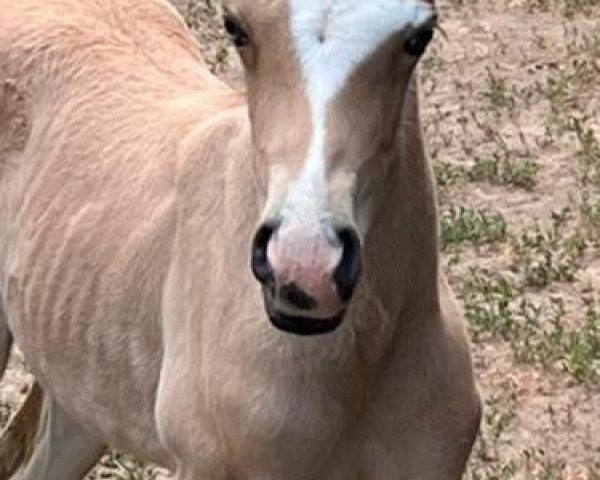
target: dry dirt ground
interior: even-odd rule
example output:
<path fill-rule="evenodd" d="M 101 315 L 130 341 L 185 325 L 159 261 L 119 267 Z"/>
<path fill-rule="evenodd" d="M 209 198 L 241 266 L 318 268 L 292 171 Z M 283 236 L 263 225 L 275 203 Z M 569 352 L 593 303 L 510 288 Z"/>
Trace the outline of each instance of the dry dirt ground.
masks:
<path fill-rule="evenodd" d="M 438 182 L 444 267 L 465 310 L 477 375 L 485 401 L 485 414 L 465 480 L 552 479 L 600 480 L 600 0 L 443 0 L 439 5 L 442 28 L 421 66 L 424 127 Z M 241 75 L 233 53 L 221 36 L 215 0 L 182 0 L 177 2 L 191 28 L 196 31 L 212 70 L 237 85 Z M 90 475 L 89 479 L 150 480 L 157 475 L 152 469 L 113 451 Z M 16 358 L 0 390 L 0 422 L 5 422 L 20 400 L 20 390 L 25 381 L 22 363 Z"/>

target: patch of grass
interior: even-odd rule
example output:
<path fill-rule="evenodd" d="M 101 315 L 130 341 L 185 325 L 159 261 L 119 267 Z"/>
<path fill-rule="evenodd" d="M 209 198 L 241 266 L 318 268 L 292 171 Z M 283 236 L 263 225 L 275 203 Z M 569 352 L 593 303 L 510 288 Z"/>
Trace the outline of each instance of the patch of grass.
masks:
<path fill-rule="evenodd" d="M 582 31 L 576 23 L 574 24 L 565 24 L 563 36 L 567 41 L 566 45 L 569 55 L 573 56 L 582 54 L 585 55 L 589 55 L 592 59 L 596 58 L 600 58 L 600 34 L 593 32 Z"/>
<path fill-rule="evenodd" d="M 590 299 L 584 299 L 585 317 L 574 324 L 565 321 L 567 314 L 563 298 L 553 296 L 547 304 L 538 304 L 524 297 L 523 285 L 499 272 L 493 272 L 483 269 L 472 269 L 458 287 L 458 297 L 462 301 L 472 339 L 476 342 L 492 338 L 501 339 L 509 344 L 516 360 L 523 363 L 540 365 L 547 368 L 566 373 L 578 381 L 596 384 L 600 382 L 600 313 L 596 304 Z"/>
<path fill-rule="evenodd" d="M 472 181 L 486 181 L 495 185 L 509 185 L 530 190 L 536 185 L 539 166 L 536 162 L 531 160 L 516 161 L 511 161 L 507 158 L 498 154 L 493 154 L 491 158 L 477 157 L 473 166 L 468 172 L 468 178 Z"/>
<path fill-rule="evenodd" d="M 526 302 L 521 303 L 521 319 L 518 323 L 511 340 L 511 346 L 516 357 L 519 361 L 527 363 L 537 363 L 563 371 L 567 373 L 578 381 L 598 384 L 600 380 L 600 316 L 593 302 L 588 299 L 583 299 L 587 306 L 587 311 L 581 325 L 577 327 L 570 327 L 564 320 L 566 312 L 563 300 L 559 298 L 552 298 L 550 307 L 545 309 Z"/>
<path fill-rule="evenodd" d="M 539 480 L 569 480 L 573 479 L 590 480 L 600 480 L 600 475 L 594 466 L 587 467 L 575 473 L 569 467 L 565 460 L 553 457 L 543 450 L 530 448 L 523 451 L 518 455 L 508 460 L 491 461 L 486 463 L 480 461 L 477 466 L 473 466 L 465 476 L 463 480 L 509 480 L 516 479 Z"/>
<path fill-rule="evenodd" d="M 584 192 L 581 203 L 579 206 L 583 225 L 589 232 L 588 238 L 596 241 L 600 240 L 600 195 L 593 199 L 589 192 Z"/>
<path fill-rule="evenodd" d="M 595 131 L 590 127 L 586 126 L 586 121 L 589 119 L 570 117 L 567 128 L 576 134 L 579 144 L 579 153 L 582 163 L 581 181 L 585 185 L 590 184 L 596 186 L 600 186 L 600 141 L 596 135 Z"/>
<path fill-rule="evenodd" d="M 580 260 L 587 246 L 586 240 L 580 231 L 576 231 L 566 236 L 561 231 L 563 227 L 560 221 L 555 223 L 551 229 L 544 230 L 538 225 L 531 229 L 512 239 L 512 245 L 516 258 L 512 267 L 513 271 L 520 273 L 524 278 L 525 285 L 529 287 L 544 288 L 555 282 L 573 282 L 577 272 L 580 268 Z"/>
<path fill-rule="evenodd" d="M 564 330 L 562 319 L 566 313 L 562 299 L 552 297 L 550 306 L 545 308 L 523 299 L 519 305 L 518 310 L 519 322 L 518 327 L 514 331 L 510 341 L 513 352 L 518 361 L 525 363 L 536 363 L 545 365 L 556 356 Z"/>
<path fill-rule="evenodd" d="M 568 101 L 573 98 L 573 92 L 574 88 L 573 84 L 574 76 L 571 74 L 566 74 L 564 73 L 559 75 L 550 77 L 546 80 L 546 84 L 537 83 L 536 87 L 538 92 L 549 101 L 552 114 L 557 117 L 564 109 Z"/>
<path fill-rule="evenodd" d="M 513 310 L 511 305 L 517 294 L 516 288 L 511 279 L 501 274 L 478 269 L 471 269 L 469 274 L 458 288 L 458 296 L 463 302 L 466 317 L 469 323 L 469 328 L 476 340 L 483 334 L 499 335 L 506 339 L 514 325 L 514 319 Z"/>
<path fill-rule="evenodd" d="M 503 388 L 495 393 L 488 393 L 484 399 L 484 406 L 480 432 L 476 440 L 471 457 L 470 466 L 463 478 L 467 480 L 512 479 L 517 472 L 518 462 L 510 461 L 502 461 L 501 456 L 502 447 L 509 439 L 509 429 L 512 425 L 516 416 L 516 406 L 517 396 L 514 390 L 514 383 L 508 379 L 503 382 Z"/>
<path fill-rule="evenodd" d="M 588 52 L 577 54 L 573 54 L 574 58 L 571 62 L 564 64 L 546 79 L 545 83 L 536 82 L 535 91 L 549 102 L 550 110 L 550 120 L 557 128 L 557 133 L 561 135 L 565 132 L 574 131 L 577 126 L 573 123 L 572 114 L 573 110 L 581 111 L 581 97 L 588 95 L 591 89 L 595 85 L 600 74 L 600 63 L 595 59 L 591 58 Z M 582 41 L 585 45 L 589 45 L 590 40 L 586 36 Z M 585 47 L 572 46 L 573 49 Z"/>
<path fill-rule="evenodd" d="M 514 409 L 512 404 L 516 398 L 512 395 L 509 399 L 492 396 L 485 399 L 484 415 L 482 421 L 482 434 L 475 452 L 480 459 L 486 461 L 494 460 L 499 458 L 499 454 L 495 448 L 499 442 L 502 435 L 510 425 L 515 417 Z"/>
<path fill-rule="evenodd" d="M 511 239 L 515 256 L 514 277 L 501 272 L 479 268 L 471 268 L 468 274 L 463 274 L 457 289 L 458 297 L 462 301 L 471 336 L 476 343 L 494 338 L 507 342 L 516 360 L 523 363 L 538 365 L 556 372 L 566 373 L 577 381 L 592 384 L 600 384 L 600 315 L 596 300 L 584 298 L 584 307 L 568 313 L 563 298 L 559 296 L 532 300 L 530 288 L 540 289 L 558 281 L 574 281 L 582 255 L 588 247 L 588 241 L 581 233 L 572 229 L 574 213 L 568 208 L 553 215 L 553 226 L 544 230 L 538 225 Z M 510 471 L 509 464 L 503 464 L 502 471 Z M 455 265 L 449 264 L 451 270 Z"/>
<path fill-rule="evenodd" d="M 441 220 L 441 230 L 442 244 L 444 248 L 452 244 L 459 244 L 465 242 L 469 242 L 475 244 L 480 244 L 496 242 L 505 238 L 507 226 L 504 217 L 498 212 L 491 211 L 486 209 L 474 209 L 463 206 L 455 206 L 443 212 Z"/>
<path fill-rule="evenodd" d="M 466 173 L 465 169 L 463 167 L 457 166 L 447 162 L 436 162 L 434 165 L 434 170 L 437 186 L 441 188 L 446 188 L 457 184 L 461 182 L 465 179 Z"/>
<path fill-rule="evenodd" d="M 600 381 L 600 313 L 591 299 L 586 299 L 587 309 L 584 323 L 580 329 L 571 331 L 566 333 L 563 338 L 561 344 L 565 354 L 562 360 L 563 367 L 572 375 L 579 380 L 589 379 L 597 383 Z"/>
<path fill-rule="evenodd" d="M 563 12 L 566 16 L 571 16 L 581 12 L 588 12 L 592 8 L 596 6 L 600 5 L 600 0 L 562 0 L 562 4 Z"/>
<path fill-rule="evenodd" d="M 511 110 L 515 108 L 515 101 L 513 93 L 508 86 L 505 78 L 495 76 L 492 71 L 488 68 L 487 73 L 488 73 L 487 80 L 487 89 L 483 92 L 483 96 L 495 107 L 500 108 L 507 108 Z"/>

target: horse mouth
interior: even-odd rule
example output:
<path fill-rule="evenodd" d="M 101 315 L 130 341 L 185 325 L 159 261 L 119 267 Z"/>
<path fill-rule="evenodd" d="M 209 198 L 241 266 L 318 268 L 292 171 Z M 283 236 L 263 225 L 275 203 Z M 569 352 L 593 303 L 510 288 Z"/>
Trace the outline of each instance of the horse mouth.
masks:
<path fill-rule="evenodd" d="M 267 315 L 272 325 L 279 330 L 283 332 L 300 336 L 311 336 L 324 335 L 335 331 L 341 324 L 344 319 L 346 312 L 345 307 L 332 317 L 324 318 L 312 317 L 298 313 L 294 314 L 290 313 L 285 313 L 281 310 L 273 299 L 273 289 L 267 286 L 263 288 L 263 299 Z"/>
<path fill-rule="evenodd" d="M 340 326 L 343 320 L 345 312 L 343 311 L 338 314 L 328 319 L 318 319 L 306 317 L 286 315 L 279 312 L 269 314 L 269 318 L 272 324 L 278 329 L 284 332 L 302 336 L 309 336 L 322 335 L 333 332 Z"/>

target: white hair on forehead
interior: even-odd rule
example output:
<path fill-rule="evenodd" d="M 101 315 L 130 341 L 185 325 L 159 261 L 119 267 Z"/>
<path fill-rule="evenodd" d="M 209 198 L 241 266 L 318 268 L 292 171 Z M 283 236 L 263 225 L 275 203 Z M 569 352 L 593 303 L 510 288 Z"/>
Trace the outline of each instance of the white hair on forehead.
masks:
<path fill-rule="evenodd" d="M 379 46 L 393 35 L 412 25 L 417 26 L 429 20 L 432 14 L 431 6 L 422 1 L 382 0 L 291 0 L 291 27 L 297 53 L 307 81 L 309 92 L 319 93 L 323 100 L 330 100 L 333 95 L 341 89 L 354 68 L 376 51 Z"/>
<path fill-rule="evenodd" d="M 431 5 L 423 1 L 413 0 L 290 0 L 290 24 L 296 51 L 302 69 L 312 113 L 313 132 L 307 159 L 302 173 L 290 190 L 287 205 L 295 210 L 300 210 L 317 217 L 325 206 L 327 190 L 325 168 L 326 121 L 328 104 L 342 89 L 356 68 L 378 49 L 387 39 L 410 26 L 419 26 L 430 20 L 434 12 Z"/>

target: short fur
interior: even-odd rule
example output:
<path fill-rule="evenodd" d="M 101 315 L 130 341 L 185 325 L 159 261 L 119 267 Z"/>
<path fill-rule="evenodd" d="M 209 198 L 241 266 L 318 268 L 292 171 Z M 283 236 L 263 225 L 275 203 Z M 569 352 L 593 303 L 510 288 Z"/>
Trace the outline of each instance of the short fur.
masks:
<path fill-rule="evenodd" d="M 7 326 L 45 392 L 91 440 L 78 468 L 94 461 L 98 444 L 119 448 L 174 470 L 176 480 L 459 480 L 479 424 L 480 408 L 461 317 L 439 270 L 434 186 L 421 135 L 416 80 L 408 76 L 398 104 L 399 116 L 391 143 L 381 154 L 381 169 L 369 168 L 369 225 L 363 229 L 364 274 L 344 323 L 336 332 L 317 338 L 298 338 L 274 329 L 267 320 L 259 287 L 249 269 L 250 244 L 258 222 L 274 208 L 272 175 L 271 153 L 284 148 L 292 165 L 303 160 L 310 133 L 307 101 L 295 87 L 299 71 L 291 64 L 265 87 L 266 72 L 248 71 L 252 125 L 248 120 L 245 98 L 219 82 L 202 65 L 195 43 L 172 8 L 159 0 L 0 0 L 0 287 Z M 231 1 L 228 8 L 277 17 L 282 0 Z M 45 472 L 61 472 L 63 480 L 76 480 L 80 472 L 63 465 L 44 465 Z M 269 115 L 296 121 L 292 130 L 269 123 Z M 365 92 L 359 77 L 346 91 L 355 99 Z M 345 110 L 352 119 L 352 109 L 344 103 L 328 121 L 335 123 Z M 294 57 L 273 49 L 273 62 Z M 290 35 L 282 21 L 278 46 Z M 25 465 L 15 478 L 33 480 Z"/>

